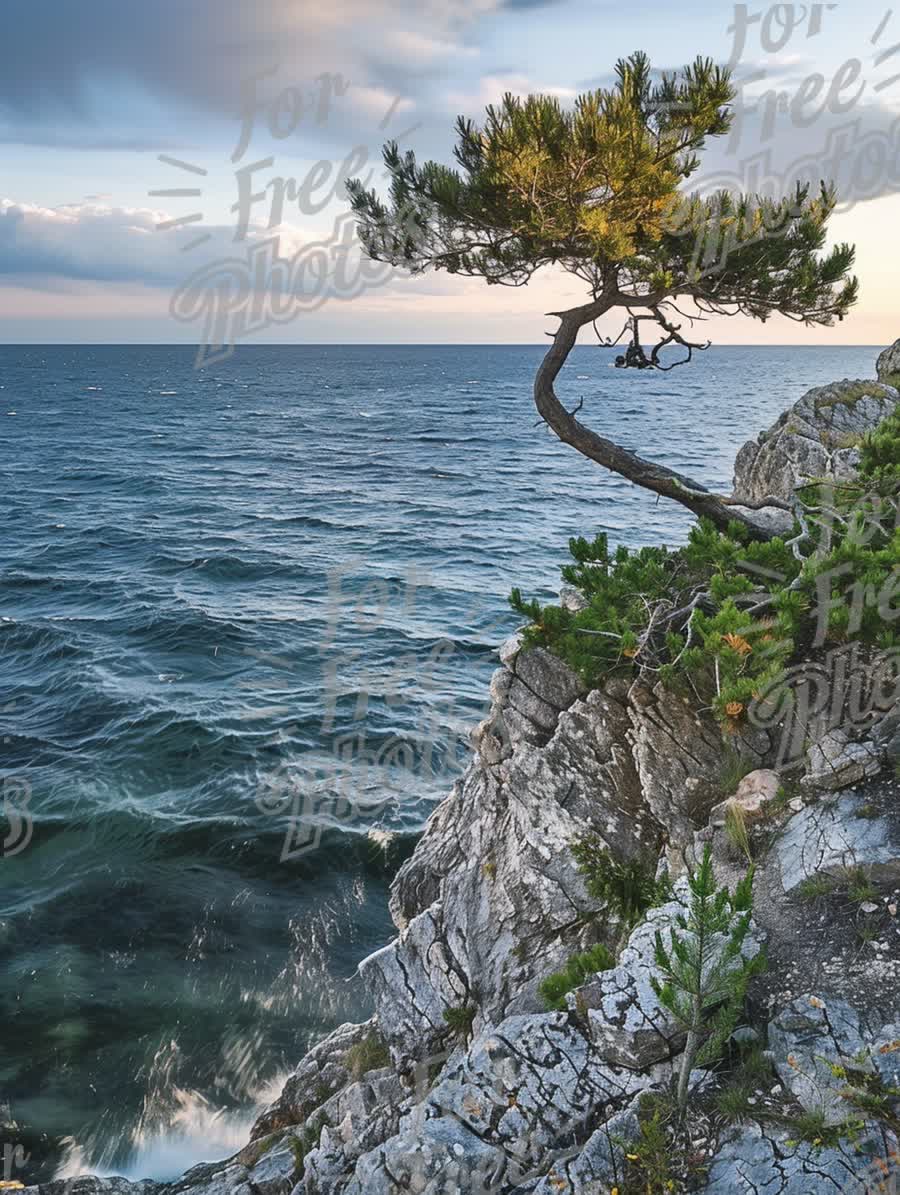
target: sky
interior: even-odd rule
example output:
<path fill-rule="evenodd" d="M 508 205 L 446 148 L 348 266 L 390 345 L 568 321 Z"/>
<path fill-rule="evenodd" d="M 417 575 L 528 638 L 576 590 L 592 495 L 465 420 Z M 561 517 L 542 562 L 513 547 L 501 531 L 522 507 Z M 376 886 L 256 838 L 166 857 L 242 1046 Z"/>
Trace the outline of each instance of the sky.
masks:
<path fill-rule="evenodd" d="M 895 282 L 900 270 L 900 14 L 877 2 L 740 5 L 686 0 L 406 0 L 3 0 L 4 35 L 0 43 L 0 338 L 7 342 L 184 342 L 213 347 L 237 342 L 539 343 L 554 324 L 544 313 L 587 299 L 579 281 L 547 270 L 522 289 L 500 288 L 446 274 L 409 277 L 360 263 L 341 180 L 355 174 L 383 187 L 381 144 L 390 136 L 420 156 L 450 161 L 456 115 L 478 116 L 504 93 L 550 92 L 569 104 L 579 92 L 608 83 L 616 59 L 643 48 L 658 70 L 675 70 L 701 54 L 732 65 L 738 92 L 735 129 L 709 147 L 699 185 L 787 191 L 796 176 L 833 178 L 840 197 L 830 239 L 855 243 L 862 298 L 849 318 L 832 329 L 807 329 L 786 320 L 712 319 L 701 334 L 723 343 L 888 344 L 900 334 Z M 291 305 L 273 303 L 265 285 L 276 245 L 280 259 L 295 262 L 298 299 Z"/>

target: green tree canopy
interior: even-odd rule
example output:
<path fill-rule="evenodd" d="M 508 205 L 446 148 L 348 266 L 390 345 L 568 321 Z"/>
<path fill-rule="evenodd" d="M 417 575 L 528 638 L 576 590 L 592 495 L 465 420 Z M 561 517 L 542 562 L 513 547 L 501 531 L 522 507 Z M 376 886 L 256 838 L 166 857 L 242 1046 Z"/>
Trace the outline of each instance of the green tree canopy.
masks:
<path fill-rule="evenodd" d="M 720 192 L 706 196 L 688 191 L 685 183 L 698 171 L 705 140 L 728 132 L 734 91 L 728 71 L 701 57 L 681 72 L 654 78 L 647 55 L 637 53 L 617 63 L 615 85 L 583 93 L 568 110 L 553 95 L 505 96 L 500 106 L 488 106 L 483 126 L 461 116 L 457 122 L 456 168 L 417 158 L 390 142 L 383 152 L 391 183 L 386 198 L 350 179 L 348 189 L 364 249 L 372 257 L 419 273 L 431 268 L 485 279 L 489 284 L 523 286 L 541 267 L 553 265 L 577 276 L 586 286 L 586 303 L 552 315 L 561 321 L 535 380 L 535 401 L 542 417 L 560 438 L 597 462 L 724 525 L 735 517 L 763 538 L 767 533 L 751 509 L 709 492 L 692 479 L 640 458 L 592 431 L 560 403 L 553 384 L 581 329 L 613 309 L 622 309 L 631 345 L 617 363 L 668 370 L 708 345 L 687 340 L 681 320 L 742 313 L 763 321 L 775 312 L 807 324 L 829 325 L 842 318 L 857 298 L 853 248 L 843 243 L 825 252 L 827 223 L 836 203 L 834 190 L 823 182 L 818 194 L 799 184 L 792 195 L 777 199 Z M 644 323 L 656 328 L 659 339 L 648 357 L 639 335 Z M 688 350 L 681 361 L 670 362 L 660 352 L 670 344 Z"/>

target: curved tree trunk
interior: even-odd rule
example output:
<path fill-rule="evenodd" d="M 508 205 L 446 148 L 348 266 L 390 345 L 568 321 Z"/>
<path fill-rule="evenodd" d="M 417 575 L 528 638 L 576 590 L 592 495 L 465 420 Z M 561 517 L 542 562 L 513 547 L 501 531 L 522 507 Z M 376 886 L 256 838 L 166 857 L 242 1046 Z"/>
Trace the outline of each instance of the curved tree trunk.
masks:
<path fill-rule="evenodd" d="M 713 493 L 691 478 L 644 459 L 596 433 L 578 421 L 560 402 L 554 390 L 554 383 L 576 341 L 580 328 L 619 304 L 615 299 L 603 295 L 594 302 L 562 312 L 551 313 L 562 321 L 535 377 L 534 398 L 538 412 L 560 439 L 600 465 L 657 494 L 677 501 L 699 516 L 705 516 L 723 530 L 730 520 L 741 522 L 755 539 L 770 539 L 773 532 L 754 520 L 732 500 Z M 789 510 L 787 503 L 773 499 L 765 504 Z"/>

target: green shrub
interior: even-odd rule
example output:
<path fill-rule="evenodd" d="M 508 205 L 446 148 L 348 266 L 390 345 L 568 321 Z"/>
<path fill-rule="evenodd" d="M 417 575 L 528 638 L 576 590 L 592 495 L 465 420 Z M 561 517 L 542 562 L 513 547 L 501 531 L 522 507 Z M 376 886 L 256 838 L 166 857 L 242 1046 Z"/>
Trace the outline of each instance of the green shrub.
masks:
<path fill-rule="evenodd" d="M 548 1010 L 563 1011 L 567 1006 L 565 998 L 568 993 L 585 983 L 593 974 L 610 969 L 615 966 L 615 958 L 611 951 L 603 944 L 597 944 L 587 952 L 574 954 L 570 956 L 565 967 L 561 972 L 553 973 L 541 982 L 538 990 Z"/>
<path fill-rule="evenodd" d="M 701 863 L 689 877 L 690 904 L 687 912 L 669 932 L 667 942 L 658 929 L 655 940 L 655 961 L 661 978 L 651 977 L 651 984 L 660 1003 L 686 1032 L 687 1038 L 679 1065 L 677 1103 L 682 1116 L 686 1108 L 689 1078 L 694 1068 L 715 1062 L 732 1032 L 744 1003 L 749 980 L 765 966 L 761 952 L 749 960 L 741 954 L 750 930 L 753 874 L 752 868 L 732 893 L 725 887 L 716 886 L 711 851 L 707 844 Z"/>
<path fill-rule="evenodd" d="M 891 593 L 900 568 L 900 532 L 897 528 L 900 487 L 900 408 L 863 439 L 858 480 L 835 487 L 812 483 L 802 490 L 806 532 L 797 524 L 791 537 L 804 549 L 797 554 L 789 540 L 752 541 L 743 526 L 733 522 L 725 533 L 703 518 L 691 529 L 687 545 L 673 552 L 663 547 L 610 550 L 606 534 L 570 540 L 571 563 L 562 568 L 563 579 L 582 593 L 587 603 L 579 612 L 526 600 L 517 588 L 510 596 L 511 606 L 526 620 L 525 643 L 546 647 L 568 663 L 590 687 L 610 676 L 631 676 L 641 669 L 713 710 L 723 722 L 737 724 L 752 703 L 781 682 L 786 666 L 812 645 L 817 631 L 816 612 L 824 601 L 835 600 L 828 614 L 827 641 L 854 639 L 885 649 L 900 646 L 900 624 L 883 595 Z"/>
<path fill-rule="evenodd" d="M 443 1015 L 448 1027 L 464 1039 L 471 1037 L 473 1023 L 477 1010 L 474 1003 L 446 1008 Z"/>
<path fill-rule="evenodd" d="M 655 877 L 655 863 L 642 859 L 616 860 L 598 835 L 588 834 L 572 843 L 572 852 L 590 897 L 603 904 L 629 928 L 638 922 L 649 908 L 665 902 L 671 896 L 671 888 L 667 881 L 657 881 Z"/>
<path fill-rule="evenodd" d="M 855 1141 L 865 1130 L 865 1122 L 859 1118 L 849 1118 L 835 1125 L 829 1124 L 825 1113 L 820 1110 L 802 1112 L 787 1122 L 789 1129 L 794 1135 L 784 1143 L 793 1149 L 798 1142 L 807 1142 L 817 1149 L 837 1148 L 844 1139 Z"/>
<path fill-rule="evenodd" d="M 382 1068 L 390 1064 L 390 1055 L 386 1045 L 378 1033 L 373 1032 L 369 1034 L 361 1041 L 353 1045 L 345 1054 L 343 1060 L 344 1065 L 356 1081 L 370 1071 Z"/>
<path fill-rule="evenodd" d="M 670 1195 L 679 1189 L 680 1184 L 675 1176 L 676 1164 L 683 1162 L 673 1140 L 674 1108 L 663 1096 L 644 1096 L 640 1102 L 638 1122 L 640 1136 L 624 1144 L 623 1152 L 627 1163 L 623 1192 L 639 1192 L 643 1195 Z"/>

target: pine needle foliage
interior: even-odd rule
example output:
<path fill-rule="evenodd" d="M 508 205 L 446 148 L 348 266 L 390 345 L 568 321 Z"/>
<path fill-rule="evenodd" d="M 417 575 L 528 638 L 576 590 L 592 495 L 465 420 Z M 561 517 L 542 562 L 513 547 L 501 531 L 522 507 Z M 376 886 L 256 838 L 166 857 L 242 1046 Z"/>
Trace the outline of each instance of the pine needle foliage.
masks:
<path fill-rule="evenodd" d="M 414 153 L 387 142 L 383 157 L 391 185 L 385 199 L 356 179 L 346 184 L 364 248 L 370 257 L 403 266 L 415 273 L 435 269 L 483 278 L 487 283 L 521 285 L 543 266 L 556 265 L 580 277 L 596 295 L 611 272 L 618 276 L 624 290 L 695 294 L 718 309 L 734 303 L 760 320 L 777 310 L 811 323 L 828 323 L 842 316 L 857 296 L 856 280 L 847 277 L 855 254 L 842 244 L 821 255 L 836 197 L 824 184 L 818 194 L 803 186 L 781 199 L 720 193 L 705 197 L 685 191 L 684 184 L 698 171 L 707 139 L 729 132 L 735 90 L 728 70 L 700 56 L 680 71 L 654 74 L 647 54 L 638 51 L 616 63 L 614 85 L 584 92 L 567 108 L 553 95 L 504 96 L 499 104 L 487 106 L 482 124 L 461 115 L 456 122 L 455 166 L 417 161 Z"/>
<path fill-rule="evenodd" d="M 822 609 L 828 605 L 824 642 L 830 646 L 854 640 L 885 651 L 900 646 L 900 621 L 895 612 L 900 569 L 900 408 L 863 439 L 857 479 L 837 486 L 814 484 L 804 488 L 800 509 L 806 530 L 797 523 L 790 537 L 756 541 L 739 522 L 722 530 L 703 518 L 690 530 L 687 546 L 674 551 L 661 547 L 610 549 L 606 534 L 569 540 L 572 562 L 562 569 L 563 580 L 578 589 L 588 604 L 578 611 L 525 599 L 518 588 L 510 594 L 511 607 L 525 619 L 525 643 L 543 646 L 563 658 L 592 688 L 610 676 L 645 675 L 691 697 L 698 706 L 711 708 L 723 723 L 735 725 L 744 719 L 751 704 L 778 690 L 787 666 L 812 647 L 823 629 Z"/>
<path fill-rule="evenodd" d="M 586 834 L 572 843 L 572 853 L 590 896 L 605 907 L 622 922 L 623 928 L 627 931 L 640 921 L 648 909 L 665 902 L 671 895 L 671 888 L 666 879 L 656 880 L 655 864 L 641 858 L 617 859 L 597 834 Z"/>
<path fill-rule="evenodd" d="M 657 931 L 655 943 L 655 962 L 662 978 L 650 979 L 658 999 L 687 1034 L 678 1077 L 677 1103 L 682 1115 L 687 1105 L 689 1077 L 694 1068 L 715 1062 L 733 1031 L 744 1004 L 748 983 L 765 965 L 761 952 L 749 959 L 742 954 L 750 932 L 753 876 L 752 867 L 733 892 L 716 884 L 710 847 L 706 847 L 701 863 L 689 877 L 690 902 L 687 914 L 678 916 L 666 939 Z"/>
<path fill-rule="evenodd" d="M 610 949 L 601 943 L 595 946 L 588 951 L 571 955 L 563 969 L 546 977 L 540 984 L 538 990 L 548 1010 L 563 1011 L 567 1008 L 566 995 L 586 982 L 596 973 L 608 970 L 615 966 L 615 958 Z"/>

